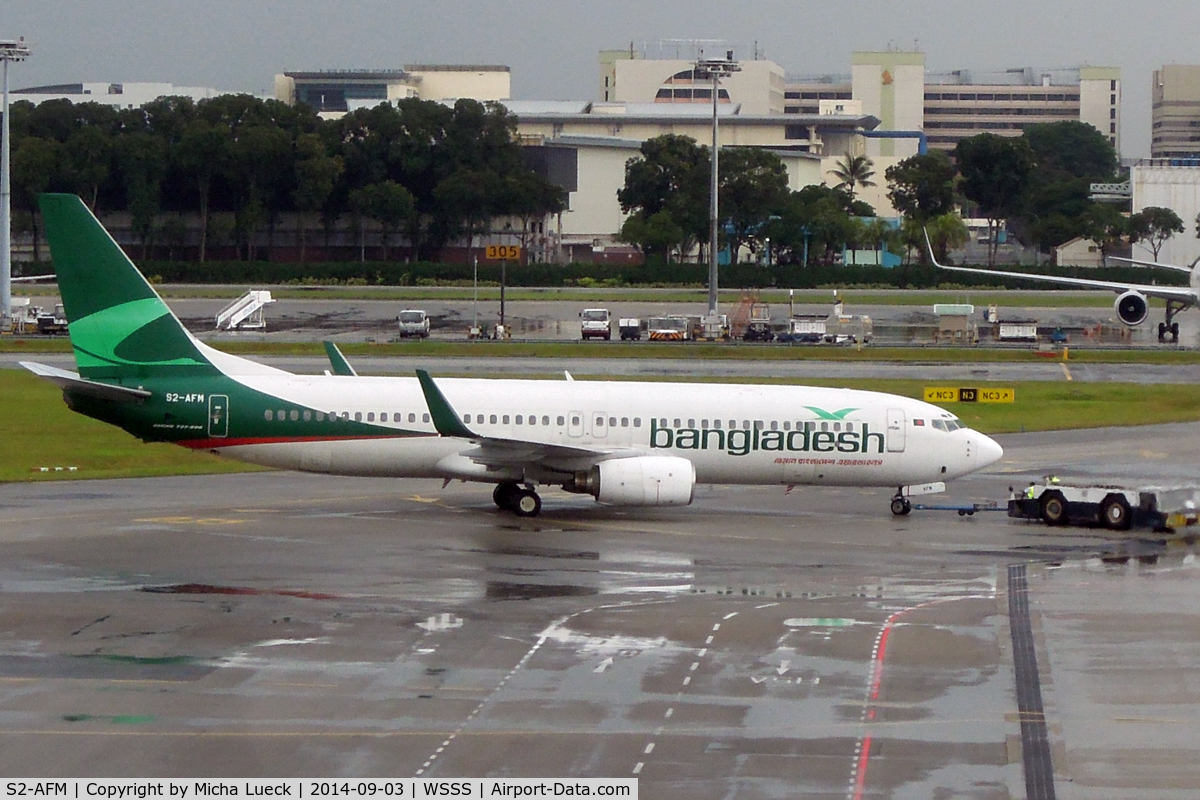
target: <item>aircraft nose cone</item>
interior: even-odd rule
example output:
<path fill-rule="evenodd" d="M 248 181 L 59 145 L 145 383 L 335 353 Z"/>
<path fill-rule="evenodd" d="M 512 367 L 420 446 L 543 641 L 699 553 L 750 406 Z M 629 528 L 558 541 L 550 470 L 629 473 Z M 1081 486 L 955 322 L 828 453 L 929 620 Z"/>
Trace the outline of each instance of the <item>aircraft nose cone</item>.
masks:
<path fill-rule="evenodd" d="M 977 445 L 977 456 L 978 462 L 975 468 L 982 468 L 990 465 L 1000 460 L 1003 455 L 1003 449 L 994 439 L 982 434 L 976 434 L 978 438 Z"/>

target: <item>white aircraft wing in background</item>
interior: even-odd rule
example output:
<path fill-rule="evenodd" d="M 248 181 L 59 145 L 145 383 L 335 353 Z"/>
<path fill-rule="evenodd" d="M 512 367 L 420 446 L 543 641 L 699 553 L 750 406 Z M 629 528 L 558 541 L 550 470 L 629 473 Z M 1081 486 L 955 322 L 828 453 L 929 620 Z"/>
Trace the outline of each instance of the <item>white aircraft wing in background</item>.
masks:
<path fill-rule="evenodd" d="M 1176 313 L 1196 305 L 1200 300 L 1200 276 L 1195 269 L 1127 259 L 1120 259 L 1141 266 L 1156 266 L 1188 272 L 1191 276 L 1189 287 L 1177 287 L 1127 282 L 1118 282 L 987 269 L 943 265 L 936 260 L 927 230 L 925 236 L 931 261 L 937 267 L 943 270 L 1044 282 L 1087 289 L 1106 290 L 1119 293 L 1113 307 L 1122 323 L 1131 327 L 1140 325 L 1146 320 L 1149 310 L 1147 298 L 1158 298 L 1166 301 L 1165 322 L 1160 324 L 1158 333 L 1160 341 L 1164 341 L 1168 332 L 1178 342 L 1178 323 L 1172 322 Z"/>

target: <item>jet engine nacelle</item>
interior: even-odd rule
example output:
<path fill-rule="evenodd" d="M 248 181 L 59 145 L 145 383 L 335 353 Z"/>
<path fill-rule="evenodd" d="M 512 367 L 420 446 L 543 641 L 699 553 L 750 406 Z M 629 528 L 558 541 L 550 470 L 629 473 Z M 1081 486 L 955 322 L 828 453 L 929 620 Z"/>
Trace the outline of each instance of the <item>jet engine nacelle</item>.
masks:
<path fill-rule="evenodd" d="M 563 488 L 592 494 L 597 500 L 606 504 L 632 506 L 677 506 L 688 505 L 692 502 L 695 483 L 695 468 L 688 459 L 669 456 L 645 456 L 602 461 L 588 472 L 577 474 L 573 485 Z"/>
<path fill-rule="evenodd" d="M 1114 304 L 1114 308 L 1122 323 L 1131 327 L 1140 325 L 1145 321 L 1148 315 L 1148 303 L 1145 296 L 1136 291 L 1131 290 L 1119 295 Z"/>

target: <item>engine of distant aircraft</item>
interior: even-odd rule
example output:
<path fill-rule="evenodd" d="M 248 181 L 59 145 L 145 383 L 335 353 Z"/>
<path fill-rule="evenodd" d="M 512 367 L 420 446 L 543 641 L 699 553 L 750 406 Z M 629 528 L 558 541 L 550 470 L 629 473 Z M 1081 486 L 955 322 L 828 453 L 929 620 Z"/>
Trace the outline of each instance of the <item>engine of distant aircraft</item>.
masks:
<path fill-rule="evenodd" d="M 1147 318 L 1149 309 L 1148 302 L 1145 296 L 1136 291 L 1130 290 L 1118 296 L 1114 304 L 1115 311 L 1124 324 L 1131 327 L 1141 325 Z"/>

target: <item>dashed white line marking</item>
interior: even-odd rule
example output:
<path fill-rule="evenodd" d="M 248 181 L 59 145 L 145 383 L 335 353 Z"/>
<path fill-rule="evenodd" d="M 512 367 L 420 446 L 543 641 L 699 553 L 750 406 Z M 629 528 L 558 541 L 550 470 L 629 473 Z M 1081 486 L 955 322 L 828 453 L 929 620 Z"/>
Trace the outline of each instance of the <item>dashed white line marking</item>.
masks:
<path fill-rule="evenodd" d="M 702 648 L 697 652 L 698 657 L 703 657 L 705 656 L 707 652 L 707 648 Z"/>
<path fill-rule="evenodd" d="M 709 635 L 706 640 L 705 642 L 706 646 L 707 644 L 711 644 L 714 638 L 712 635 Z"/>
<path fill-rule="evenodd" d="M 719 631 L 721 626 L 720 623 L 715 623 L 712 628 L 712 631 L 717 632 L 715 631 Z"/>
<path fill-rule="evenodd" d="M 698 668 L 699 664 L 699 662 L 694 662 L 689 666 L 689 671 L 694 671 Z"/>
<path fill-rule="evenodd" d="M 640 773 L 644 766 L 644 762 L 639 762 L 633 767 L 632 774 L 636 775 Z"/>
<path fill-rule="evenodd" d="M 684 686 L 689 685 L 691 681 L 691 676 L 687 677 L 683 680 L 683 684 Z"/>
<path fill-rule="evenodd" d="M 724 620 L 728 620 L 738 615 L 739 612 L 735 611 L 725 615 L 723 618 Z"/>
<path fill-rule="evenodd" d="M 655 742 L 650 742 L 652 743 L 647 744 L 644 750 L 644 754 L 648 754 L 652 753 L 655 747 Z"/>
<path fill-rule="evenodd" d="M 779 603 L 772 602 L 774 603 L 769 603 L 757 606 L 754 608 L 757 610 L 768 608 L 779 605 Z"/>
<path fill-rule="evenodd" d="M 668 708 L 664 714 L 664 718 L 669 718 L 673 715 L 674 709 L 672 708 Z"/>

